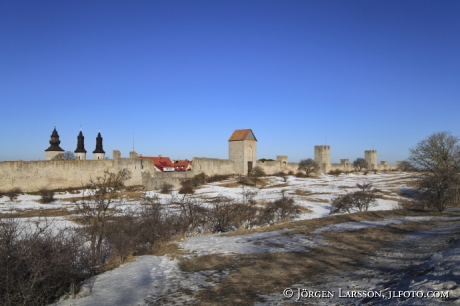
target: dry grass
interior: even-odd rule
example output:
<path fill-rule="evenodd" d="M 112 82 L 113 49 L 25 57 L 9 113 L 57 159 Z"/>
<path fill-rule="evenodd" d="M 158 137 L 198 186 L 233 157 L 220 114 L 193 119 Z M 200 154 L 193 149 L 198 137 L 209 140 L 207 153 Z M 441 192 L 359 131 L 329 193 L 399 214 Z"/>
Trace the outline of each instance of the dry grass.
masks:
<path fill-rule="evenodd" d="M 152 248 L 152 255 L 161 256 L 168 254 L 169 256 L 174 258 L 181 255 L 185 255 L 184 254 L 183 250 L 179 248 L 179 247 L 176 243 L 164 242 L 157 242 Z"/>
<path fill-rule="evenodd" d="M 302 199 L 310 202 L 321 203 L 328 203 L 331 201 L 327 199 L 316 198 L 306 197 L 302 197 Z"/>
<path fill-rule="evenodd" d="M 145 194 L 144 192 L 140 191 L 126 191 L 119 194 L 119 198 L 127 198 L 128 201 L 140 201 Z"/>
<path fill-rule="evenodd" d="M 283 183 L 279 184 L 271 185 L 264 187 L 265 189 L 274 188 L 280 188 L 287 187 L 290 185 L 287 183 Z"/>
<path fill-rule="evenodd" d="M 241 184 L 236 181 L 231 181 L 233 182 L 221 183 L 223 184 L 218 184 L 218 186 L 229 188 L 237 188 L 241 186 Z"/>
<path fill-rule="evenodd" d="M 74 211 L 70 211 L 66 209 L 26 209 L 24 210 L 15 210 L 14 212 L 0 213 L 0 219 L 7 218 L 22 218 L 43 217 L 52 217 L 69 216 L 74 214 L 75 212 Z"/>
<path fill-rule="evenodd" d="M 260 300 L 259 295 L 277 293 L 281 294 L 283 289 L 296 283 L 317 282 L 327 273 L 332 274 L 361 267 L 369 255 L 412 232 L 430 229 L 436 226 L 447 225 L 447 222 L 425 221 L 423 222 L 408 222 L 401 224 L 390 224 L 384 227 L 375 228 L 371 227 L 359 230 L 347 232 L 326 232 L 321 235 L 327 242 L 326 246 L 315 247 L 303 252 L 279 253 L 229 256 L 221 255 L 208 255 L 182 261 L 180 266 L 184 271 L 195 272 L 209 270 L 227 270 L 231 273 L 227 276 L 223 275 L 218 283 L 213 286 L 204 288 L 195 295 L 200 301 L 200 305 L 214 305 L 218 304 L 247 305 Z M 387 212 L 363 213 L 325 218 L 321 220 L 307 220 L 289 234 L 302 233 L 307 235 L 313 229 L 334 223 L 369 220 L 406 215 L 433 215 L 440 216 L 440 213 L 410 212 L 406 211 L 404 215 L 399 212 Z M 459 214 L 446 213 L 441 216 L 459 216 Z"/>

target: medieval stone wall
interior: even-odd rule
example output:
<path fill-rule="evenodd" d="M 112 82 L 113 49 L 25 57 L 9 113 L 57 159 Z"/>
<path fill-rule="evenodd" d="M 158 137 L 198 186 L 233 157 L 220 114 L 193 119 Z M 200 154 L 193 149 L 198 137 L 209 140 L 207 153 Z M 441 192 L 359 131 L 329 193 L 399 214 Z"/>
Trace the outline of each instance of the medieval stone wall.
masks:
<path fill-rule="evenodd" d="M 216 174 L 224 174 L 222 175 L 231 174 L 235 174 L 235 165 L 234 161 L 230 160 L 221 159 L 215 158 L 200 158 L 194 157 L 192 165 L 193 169 L 192 171 L 194 175 L 198 174 L 202 172 L 209 176 Z"/>
<path fill-rule="evenodd" d="M 30 192 L 37 191 L 43 188 L 54 189 L 85 186 L 90 180 L 104 175 L 104 171 L 117 172 L 123 169 L 129 170 L 131 177 L 126 183 L 128 185 L 143 185 L 143 178 L 142 171 L 149 174 L 154 173 L 153 163 L 150 164 L 138 159 L 119 159 L 117 160 L 66 160 L 44 161 L 33 161 L 25 162 L 21 161 L 9 162 L 0 162 L 0 190 L 7 190 L 18 187 L 25 191 Z"/>

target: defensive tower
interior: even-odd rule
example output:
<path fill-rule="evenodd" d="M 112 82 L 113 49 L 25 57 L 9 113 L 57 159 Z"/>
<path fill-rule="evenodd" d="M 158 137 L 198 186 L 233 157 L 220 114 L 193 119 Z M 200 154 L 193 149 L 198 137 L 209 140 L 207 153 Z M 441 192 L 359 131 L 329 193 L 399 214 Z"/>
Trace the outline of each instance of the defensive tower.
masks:
<path fill-rule="evenodd" d="M 324 145 L 320 145 L 322 146 L 315 146 L 314 149 L 315 162 L 317 163 L 320 169 L 319 172 L 322 173 L 328 173 L 330 169 L 330 146 Z"/>
<path fill-rule="evenodd" d="M 240 174 L 245 175 L 249 173 L 256 164 L 256 150 L 257 140 L 254 135 L 251 129 L 244 129 L 242 130 L 235 130 L 229 139 L 229 160 L 234 161 L 234 169 L 236 174 Z"/>
<path fill-rule="evenodd" d="M 365 167 L 369 170 L 373 170 L 377 168 L 377 150 L 365 150 L 365 160 L 367 164 L 367 167 Z"/>

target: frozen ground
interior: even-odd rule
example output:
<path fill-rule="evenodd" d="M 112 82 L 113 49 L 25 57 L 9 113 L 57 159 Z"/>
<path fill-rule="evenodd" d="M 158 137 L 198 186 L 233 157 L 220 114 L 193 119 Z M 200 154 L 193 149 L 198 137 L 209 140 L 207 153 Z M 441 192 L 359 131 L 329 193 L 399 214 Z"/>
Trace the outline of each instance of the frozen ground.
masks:
<path fill-rule="evenodd" d="M 373 305 L 415 305 L 450 304 L 460 302 L 460 247 L 459 243 L 460 225 L 443 227 L 429 231 L 416 233 L 396 242 L 393 246 L 382 250 L 369 258 L 368 264 L 357 270 L 345 274 L 324 276 L 324 286 L 313 287 L 303 284 L 292 284 L 292 288 L 307 288 L 311 291 L 320 290 L 335 291 L 335 298 L 319 299 L 300 299 L 297 303 L 313 305 L 355 305 L 369 303 Z M 119 268 L 102 274 L 87 282 L 83 290 L 76 299 L 69 299 L 56 304 L 59 305 L 161 305 L 157 301 L 165 297 L 181 305 L 192 304 L 194 301 L 193 294 L 201 288 L 213 284 L 205 280 L 206 276 L 217 271 L 206 271 L 209 273 L 184 273 L 178 268 L 177 261 L 166 256 L 141 256 L 134 262 L 126 264 Z M 203 239 L 190 249 L 205 254 L 216 252 L 227 253 L 236 251 L 259 252 L 281 251 L 276 246 L 276 237 L 285 231 L 277 231 L 268 233 L 255 234 L 252 240 L 243 237 L 239 242 L 238 237 L 219 237 L 237 239 L 216 247 L 217 235 L 211 239 Z M 337 296 L 340 287 L 344 293 L 348 290 L 378 290 L 387 295 L 395 291 L 419 291 L 425 293 L 432 291 L 449 291 L 449 300 L 438 299 L 404 298 L 382 299 L 346 298 Z M 317 232 L 340 229 L 350 231 L 367 226 L 383 226 L 388 223 L 403 222 L 402 218 L 384 220 L 383 222 L 353 222 L 343 223 L 338 227 L 322 227 Z M 279 293 L 264 297 L 267 301 L 256 305 L 283 305 L 294 303 L 296 296 L 292 299 L 286 299 Z M 282 242 L 290 245 L 299 244 L 298 248 L 308 251 L 311 241 L 305 243 L 294 237 L 290 238 L 281 238 Z M 184 248 L 193 246 L 195 238 L 180 244 Z M 409 218 L 405 221 L 424 222 L 423 218 Z M 92 293 L 89 294 L 88 284 L 92 284 Z M 180 288 L 188 288 L 187 292 L 177 290 Z M 270 243 L 258 245 L 261 241 Z"/>
<path fill-rule="evenodd" d="M 257 304 L 258 306 L 271 305 L 301 304 L 314 305 L 360 305 L 364 304 L 377 305 L 460 305 L 460 224 L 441 227 L 428 231 L 418 232 L 407 236 L 403 239 L 369 257 L 367 263 L 360 268 L 350 272 L 333 275 L 324 275 L 323 284 L 318 286 L 313 286 L 306 284 L 293 284 L 294 296 L 290 299 L 283 298 L 280 294 L 265 296 L 267 302 Z M 310 292 L 327 291 L 333 291 L 333 296 L 318 298 L 299 298 L 299 289 L 307 288 Z M 382 292 L 382 297 L 364 298 L 350 297 L 348 293 L 353 292 Z M 431 294 L 435 295 L 441 292 L 448 292 L 449 298 L 433 298 Z M 413 294 L 412 298 L 406 294 Z"/>
<path fill-rule="evenodd" d="M 447 288 L 454 295 L 458 296 L 457 287 L 459 283 L 460 246 L 454 236 L 446 243 L 437 243 L 424 247 L 425 253 L 417 249 L 421 242 L 439 240 L 419 238 L 446 234 L 460 229 L 449 228 L 431 232 L 420 233 L 395 244 L 395 248 L 391 248 L 369 259 L 372 264 L 351 275 L 328 275 L 326 287 L 317 289 L 332 290 L 336 288 L 378 288 L 382 290 L 423 290 Z M 159 305 L 162 298 L 167 297 L 176 304 L 190 304 L 194 302 L 193 294 L 205 286 L 213 285 L 212 273 L 227 273 L 223 271 L 207 271 L 200 273 L 184 273 L 178 267 L 178 261 L 165 255 L 161 257 L 155 256 L 140 256 L 137 260 L 88 280 L 77 298 L 61 301 L 56 305 Z M 302 213 L 296 220 L 320 218 L 328 216 L 330 211 L 329 200 L 338 195 L 354 189 L 357 183 L 371 182 L 374 187 L 381 190 L 377 205 L 369 210 L 389 210 L 397 208 L 400 190 L 406 188 L 411 179 L 409 174 L 397 174 L 342 175 L 338 177 L 323 175 L 318 178 L 297 178 L 289 175 L 286 182 L 280 177 L 270 177 L 268 185 L 259 190 L 255 199 L 262 202 L 277 199 L 283 192 L 293 196 L 297 203 L 310 211 Z M 216 234 L 189 238 L 179 244 L 180 248 L 194 256 L 209 254 L 246 254 L 255 253 L 308 251 L 310 247 L 324 244 L 321 234 L 327 231 L 351 231 L 370 226 L 375 227 L 384 226 L 390 223 L 413 222 L 423 222 L 429 218 L 393 218 L 377 221 L 341 223 L 317 229 L 311 236 L 289 234 L 289 229 L 244 235 L 227 236 Z M 61 199 L 82 195 L 62 194 L 54 204 L 38 204 L 38 196 L 22 195 L 15 201 L 11 202 L 6 197 L 0 198 L 0 212 L 22 211 L 30 209 L 59 209 L 64 207 L 73 210 L 73 203 Z M 213 183 L 198 189 L 194 195 L 205 199 L 221 195 L 237 199 L 242 198 L 242 188 L 223 187 L 224 183 Z M 355 299 L 304 301 L 299 302 L 327 305 L 331 304 L 380 303 L 391 305 L 395 302 L 413 306 L 413 300 L 359 300 Z M 291 301 L 282 297 L 281 293 L 265 296 L 267 302 L 260 305 L 283 305 Z M 64 217 L 59 217 L 57 227 L 63 227 L 69 225 Z M 423 304 L 442 303 L 443 300 L 425 300 L 416 301 Z M 127 202 L 123 207 L 139 205 L 139 202 Z M 164 203 L 168 202 L 169 195 L 159 195 Z M 434 249 L 438 254 L 431 261 L 429 256 Z M 420 275 L 409 275 L 418 270 L 425 272 Z M 410 245 L 418 251 L 410 253 Z M 157 193 L 147 192 L 151 196 Z"/>

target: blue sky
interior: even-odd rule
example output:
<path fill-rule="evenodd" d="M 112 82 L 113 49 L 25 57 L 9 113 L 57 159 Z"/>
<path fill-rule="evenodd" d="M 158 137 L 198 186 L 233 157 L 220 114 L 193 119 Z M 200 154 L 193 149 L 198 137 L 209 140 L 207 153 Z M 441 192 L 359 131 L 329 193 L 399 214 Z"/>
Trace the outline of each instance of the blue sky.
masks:
<path fill-rule="evenodd" d="M 460 137 L 460 1 L 157 1 L 20 1 L 0 0 L 0 161 L 43 159 L 55 122 L 61 139 L 61 148 L 74 152 L 81 124 L 85 140 L 85 148 L 90 154 L 95 148 L 95 139 L 100 128 L 107 157 L 112 157 L 112 150 L 119 149 L 125 158 L 133 148 L 133 132 L 136 152 L 152 156 L 160 154 L 176 159 L 199 157 L 228 158 L 228 139 L 235 129 L 251 128 L 258 139 L 258 158 L 274 158 L 278 155 L 288 155 L 293 162 L 314 156 L 314 145 L 330 144 L 332 162 L 364 156 L 364 150 L 378 150 L 378 160 L 393 163 L 407 158 L 411 147 L 434 132 L 447 130 Z"/>

